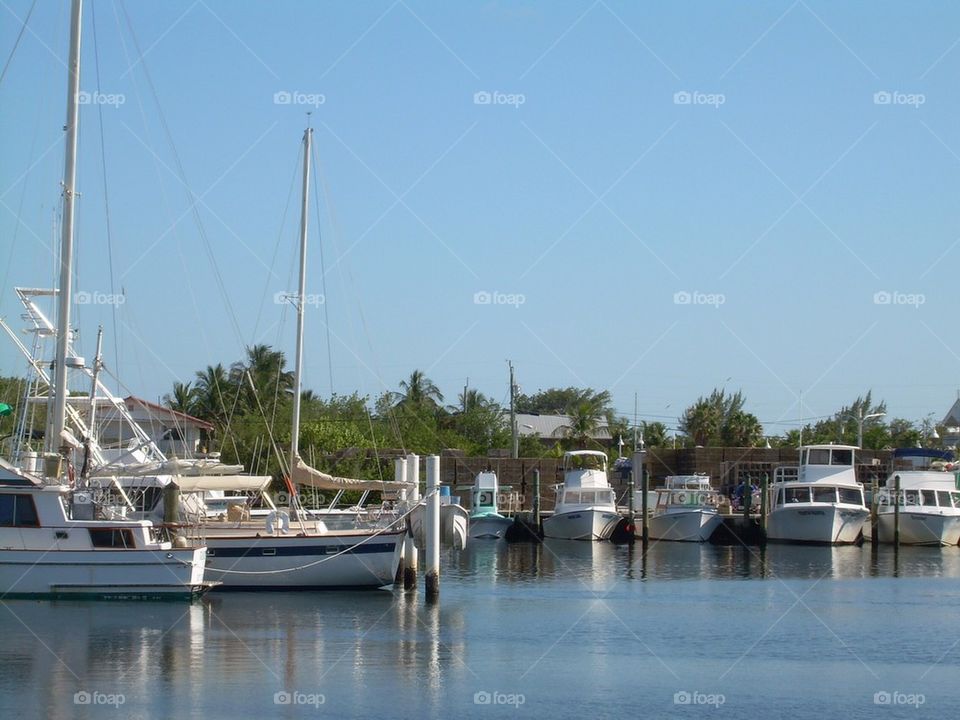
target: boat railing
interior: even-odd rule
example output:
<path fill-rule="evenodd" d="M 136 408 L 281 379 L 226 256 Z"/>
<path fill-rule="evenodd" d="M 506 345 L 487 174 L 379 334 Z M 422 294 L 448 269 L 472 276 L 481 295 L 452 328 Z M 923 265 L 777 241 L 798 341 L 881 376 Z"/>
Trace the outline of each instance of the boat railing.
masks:
<path fill-rule="evenodd" d="M 774 482 L 791 482 L 798 481 L 799 477 L 799 466 L 782 466 L 776 468 L 774 472 Z"/>

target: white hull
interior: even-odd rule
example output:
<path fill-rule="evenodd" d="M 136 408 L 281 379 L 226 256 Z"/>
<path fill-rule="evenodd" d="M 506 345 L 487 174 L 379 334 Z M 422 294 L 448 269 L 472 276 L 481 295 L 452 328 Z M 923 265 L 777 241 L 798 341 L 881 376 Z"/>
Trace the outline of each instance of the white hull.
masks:
<path fill-rule="evenodd" d="M 960 542 L 960 515 L 944 515 L 937 512 L 924 513 L 913 510 L 907 511 L 901 510 L 899 519 L 900 529 L 900 543 L 906 545 L 956 546 Z M 882 543 L 893 543 L 895 519 L 893 511 L 887 511 L 878 515 L 878 540 Z"/>
<path fill-rule="evenodd" d="M 182 598 L 200 594 L 209 588 L 204 583 L 204 560 L 206 548 L 195 549 L 143 550 L 0 550 L 0 593 L 5 597 L 28 596 L 44 597 L 67 596 L 102 597 L 119 599 L 136 598 Z"/>
<path fill-rule="evenodd" d="M 350 533 L 300 537 L 294 534 L 275 536 L 207 536 L 208 554 L 206 576 L 208 580 L 221 582 L 224 589 L 374 589 L 393 584 L 398 567 L 405 531 L 388 531 L 375 536 L 371 533 Z"/>
<path fill-rule="evenodd" d="M 470 538 L 479 539 L 500 539 L 504 537 L 508 528 L 512 526 L 513 522 L 510 518 L 489 516 L 490 517 L 482 517 L 470 518 L 469 527 L 469 534 Z"/>
<path fill-rule="evenodd" d="M 857 541 L 860 536 L 864 520 L 868 517 L 868 510 L 860 507 L 810 503 L 793 506 L 776 507 L 768 516 L 767 531 L 768 540 L 776 542 L 821 544 L 851 544 Z"/>
<path fill-rule="evenodd" d="M 457 549 L 465 549 L 469 533 L 470 518 L 466 509 L 459 505 L 451 504 L 442 504 L 440 510 L 440 521 L 441 545 L 451 545 Z M 425 533 L 425 527 L 426 509 L 425 505 L 418 505 L 410 515 L 411 529 L 418 546 L 424 547 L 426 542 Z"/>
<path fill-rule="evenodd" d="M 591 509 L 558 512 L 543 520 L 543 528 L 544 536 L 550 538 L 578 540 L 605 540 L 609 539 L 621 518 L 619 514 L 613 510 Z"/>
<path fill-rule="evenodd" d="M 651 539 L 674 541 L 699 542 L 706 542 L 722 522 L 721 516 L 714 510 L 691 510 L 664 513 L 650 518 L 648 522 L 648 534 Z"/>

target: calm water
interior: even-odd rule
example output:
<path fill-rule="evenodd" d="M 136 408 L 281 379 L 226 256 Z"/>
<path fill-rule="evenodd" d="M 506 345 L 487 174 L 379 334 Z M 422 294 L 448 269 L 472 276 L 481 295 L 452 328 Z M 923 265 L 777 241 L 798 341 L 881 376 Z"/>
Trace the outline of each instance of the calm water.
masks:
<path fill-rule="evenodd" d="M 771 547 L 762 555 L 756 550 L 660 543 L 647 553 L 611 545 L 553 541 L 541 547 L 476 541 L 467 552 L 446 554 L 440 605 L 427 605 L 420 593 L 306 594 L 220 594 L 193 604 L 5 601 L 0 608 L 0 718 L 238 718 L 256 717 L 415 718 L 449 716 L 476 718 L 735 717 L 787 718 L 960 717 L 960 549 L 902 549 L 897 559 L 891 550 Z"/>

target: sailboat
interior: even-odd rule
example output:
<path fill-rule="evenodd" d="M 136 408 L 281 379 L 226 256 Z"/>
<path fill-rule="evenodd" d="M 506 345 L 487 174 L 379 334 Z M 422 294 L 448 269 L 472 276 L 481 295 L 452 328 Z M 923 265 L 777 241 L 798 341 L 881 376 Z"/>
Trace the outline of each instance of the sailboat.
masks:
<path fill-rule="evenodd" d="M 82 445 L 67 427 L 68 405 L 68 367 L 78 367 L 77 356 L 72 352 L 71 313 L 78 129 L 82 0 L 73 0 L 71 10 L 66 135 L 59 288 L 44 293 L 57 300 L 58 312 L 52 379 L 39 367 L 51 394 L 43 457 L 33 453 L 35 475 L 5 461 L 0 462 L 0 597 L 23 596 L 76 596 L 106 598 L 161 598 L 192 597 L 208 590 L 211 584 L 204 581 L 206 550 L 205 546 L 185 547 L 185 542 L 171 543 L 150 521 L 135 521 L 113 515 L 76 482 L 75 456 Z"/>

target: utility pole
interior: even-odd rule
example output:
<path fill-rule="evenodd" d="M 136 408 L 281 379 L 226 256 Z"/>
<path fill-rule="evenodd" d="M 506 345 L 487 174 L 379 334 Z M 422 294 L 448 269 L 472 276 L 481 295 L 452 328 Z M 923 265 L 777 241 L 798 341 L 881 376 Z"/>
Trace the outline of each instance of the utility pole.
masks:
<path fill-rule="evenodd" d="M 634 413 L 634 447 L 633 449 L 635 454 L 638 450 L 638 393 L 635 392 Z"/>
<path fill-rule="evenodd" d="M 512 444 L 511 455 L 512 459 L 517 459 L 519 454 L 519 446 L 518 429 L 516 421 L 515 404 L 515 391 L 516 387 L 514 379 L 514 369 L 511 361 L 508 360 L 510 389 L 510 417 Z"/>
<path fill-rule="evenodd" d="M 463 398 L 462 407 L 463 412 L 466 413 L 467 409 L 467 401 L 469 385 L 469 378 L 466 378 L 463 394 Z"/>

